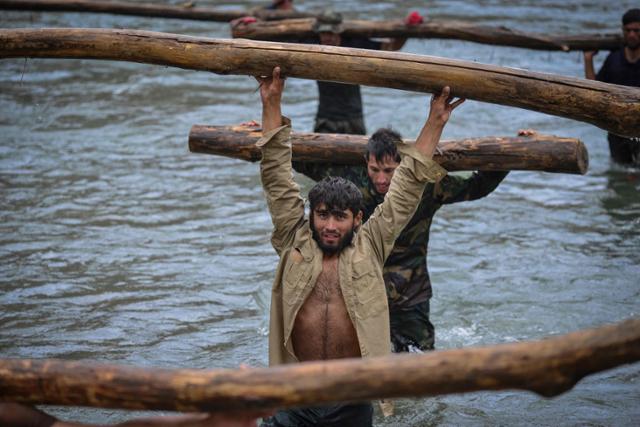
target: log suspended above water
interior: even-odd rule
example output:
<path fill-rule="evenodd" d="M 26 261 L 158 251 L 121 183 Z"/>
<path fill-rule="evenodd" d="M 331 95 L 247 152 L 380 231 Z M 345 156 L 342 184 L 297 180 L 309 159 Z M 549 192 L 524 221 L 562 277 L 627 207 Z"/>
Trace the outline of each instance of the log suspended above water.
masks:
<path fill-rule="evenodd" d="M 588 153 L 583 143 L 578 139 L 536 134 L 532 136 L 471 138 L 460 140 L 441 141 L 433 159 L 449 171 L 470 170 L 531 170 L 562 173 L 585 174 L 588 168 Z M 261 128 L 250 125 L 228 126 L 215 126 L 193 125 L 189 135 L 189 148 L 191 152 L 218 155 L 249 161 L 259 161 L 262 153 L 254 144 L 261 137 Z M 364 165 L 367 137 L 360 135 L 301 133 L 292 132 L 291 136 L 294 161 L 358 165 Z"/>
<path fill-rule="evenodd" d="M 498 27 L 479 25 L 457 20 L 442 20 L 438 19 L 408 28 L 399 20 L 376 21 L 354 20 L 344 21 L 345 35 L 369 37 L 392 37 L 456 39 L 487 44 L 519 47 L 544 50 L 613 50 L 622 44 L 621 34 L 546 35 L 517 31 L 502 26 Z M 196 1 L 186 1 L 181 5 L 162 5 L 151 3 L 93 0 L 0 0 L 0 9 L 9 10 L 104 13 L 135 16 L 227 22 L 245 16 L 252 15 L 266 21 L 312 17 L 317 14 L 290 10 L 233 10 L 209 8 L 196 6 Z M 313 35 L 308 19 L 307 22 L 289 23 L 280 27 L 271 27 L 265 21 L 246 29 L 239 28 L 233 31 L 234 36 L 262 40 L 283 40 L 293 37 L 308 37 Z"/>
<path fill-rule="evenodd" d="M 430 20 L 418 25 L 407 26 L 400 20 L 371 21 L 359 20 L 345 20 L 342 24 L 342 35 L 352 37 L 389 37 L 455 39 L 484 44 L 516 47 L 540 50 L 613 50 L 622 46 L 621 34 L 552 35 L 518 31 L 501 26 L 497 27 L 478 25 L 456 20 Z M 261 21 L 232 27 L 232 35 L 236 38 L 244 38 L 257 40 L 286 41 L 305 39 L 318 37 L 313 29 L 315 18 L 291 19 L 275 21 Z"/>
<path fill-rule="evenodd" d="M 640 89 L 575 78 L 429 56 L 326 46 L 264 42 L 244 40 L 223 40 L 144 31 L 105 29 L 19 29 L 15 30 L 0 30 L 0 58 L 27 57 L 118 60 L 165 65 L 208 71 L 223 74 L 270 75 L 274 66 L 280 66 L 284 76 L 382 87 L 430 93 L 438 92 L 446 85 L 451 86 L 453 95 L 486 102 L 528 109 L 590 123 L 619 135 L 631 137 L 640 137 Z"/>
<path fill-rule="evenodd" d="M 195 1 L 186 1 L 181 5 L 160 5 L 156 3 L 141 3 L 130 1 L 75 0 L 0 0 L 0 9 L 10 10 L 70 12 L 85 12 L 150 17 L 226 22 L 246 16 L 252 15 L 264 20 L 308 17 L 311 14 L 289 10 L 232 10 L 201 7 L 195 7 Z"/>
<path fill-rule="evenodd" d="M 591 374 L 640 360 L 640 319 L 631 319 L 616 324 L 537 341 L 507 344 L 485 347 L 430 352 L 425 354 L 401 354 L 365 359 L 345 359 L 284 365 L 268 368 L 225 370 L 155 369 L 55 360 L 32 360 L 10 359 L 0 360 L 0 401 L 39 404 L 83 406 L 140 410 L 215 411 L 223 412 L 304 406 L 385 398 L 418 397 L 489 390 L 529 390 L 546 397 L 552 397 L 571 389 L 581 378 Z"/>

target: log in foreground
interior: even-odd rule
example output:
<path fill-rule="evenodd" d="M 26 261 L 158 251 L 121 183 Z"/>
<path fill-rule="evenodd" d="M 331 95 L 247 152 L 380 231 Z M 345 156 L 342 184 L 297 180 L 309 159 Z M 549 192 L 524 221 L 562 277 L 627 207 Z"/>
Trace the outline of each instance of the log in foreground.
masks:
<path fill-rule="evenodd" d="M 42 11 L 67 12 L 84 12 L 113 14 L 135 16 L 152 17 L 227 22 L 248 15 L 253 15 L 265 20 L 299 18 L 309 16 L 311 14 L 294 11 L 274 10 L 263 10 L 259 11 L 218 9 L 194 6 L 195 2 L 187 2 L 183 5 L 161 5 L 154 3 L 141 3 L 129 1 L 76 0 L 0 0 L 0 9 L 9 10 Z"/>
<path fill-rule="evenodd" d="M 266 368 L 230 370 L 173 370 L 117 366 L 55 360 L 0 360 L 0 401 L 113 408 L 191 411 L 229 411 L 279 408 L 389 398 L 429 396 L 485 390 L 519 389 L 532 391 L 549 398 L 571 389 L 579 380 L 587 375 L 640 360 L 640 319 L 631 319 L 619 323 L 538 341 L 485 347 L 431 352 L 427 354 L 403 354 L 367 359 L 346 359 L 321 362 L 311 362 Z"/>
<path fill-rule="evenodd" d="M 274 66 L 281 66 L 284 76 L 391 88 L 429 93 L 438 92 L 446 85 L 451 85 L 453 95 L 481 101 L 528 109 L 590 123 L 619 135 L 631 137 L 640 136 L 640 89 L 587 80 L 428 56 L 337 47 L 236 40 L 223 40 L 144 31 L 95 29 L 20 29 L 16 30 L 0 30 L 0 58 L 25 57 L 72 58 L 119 60 L 166 65 L 225 74 L 270 75 Z"/>
<path fill-rule="evenodd" d="M 578 139 L 536 134 L 532 136 L 510 137 L 491 137 L 441 141 L 438 146 L 439 152 L 434 153 L 434 160 L 449 171 L 470 170 L 531 170 L 562 173 L 585 174 L 588 168 L 588 153 L 583 143 Z M 220 155 L 250 161 L 260 161 L 261 153 L 254 143 L 261 137 L 261 128 L 249 125 L 229 126 L 215 126 L 193 125 L 189 135 L 189 148 L 191 152 Z M 296 133 L 291 134 L 294 161 L 298 161 L 360 165 L 364 165 L 367 137 L 359 135 L 305 133 Z"/>
<path fill-rule="evenodd" d="M 418 25 L 407 26 L 400 20 L 371 21 L 359 20 L 345 20 L 342 24 L 343 36 L 356 37 L 394 37 L 454 39 L 484 44 L 516 47 L 540 50 L 564 51 L 575 50 L 611 50 L 619 48 L 622 44 L 622 38 L 619 33 L 607 34 L 553 35 L 518 31 L 503 27 L 495 27 L 454 20 L 430 20 Z M 259 40 L 282 41 L 318 37 L 313 28 L 315 19 L 290 19 L 270 22 L 260 21 L 246 25 L 232 27 L 232 37 Z"/>

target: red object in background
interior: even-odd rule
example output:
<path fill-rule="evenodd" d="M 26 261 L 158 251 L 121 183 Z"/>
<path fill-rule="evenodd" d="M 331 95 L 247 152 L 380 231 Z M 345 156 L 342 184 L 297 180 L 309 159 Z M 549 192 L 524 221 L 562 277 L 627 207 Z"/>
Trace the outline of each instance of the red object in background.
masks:
<path fill-rule="evenodd" d="M 404 21 L 406 25 L 416 25 L 421 24 L 424 22 L 424 18 L 421 16 L 419 12 L 415 11 L 413 11 L 406 17 Z"/>
<path fill-rule="evenodd" d="M 245 24 L 245 25 L 248 24 L 257 22 L 257 20 L 255 17 L 249 16 L 245 16 L 247 17 L 243 17 L 238 20 L 238 23 Z"/>

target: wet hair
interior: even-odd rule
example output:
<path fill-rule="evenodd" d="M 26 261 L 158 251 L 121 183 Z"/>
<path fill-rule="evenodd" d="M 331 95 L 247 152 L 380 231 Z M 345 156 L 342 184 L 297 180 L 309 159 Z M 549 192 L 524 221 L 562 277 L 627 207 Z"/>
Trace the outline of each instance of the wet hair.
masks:
<path fill-rule="evenodd" d="M 636 8 L 632 9 L 627 10 L 622 17 L 622 25 L 626 25 L 631 23 L 640 22 L 640 9 Z"/>
<path fill-rule="evenodd" d="M 400 162 L 400 156 L 397 150 L 397 144 L 402 142 L 402 138 L 399 133 L 389 128 L 380 128 L 370 136 L 367 144 L 366 155 L 367 162 L 372 154 L 378 162 L 384 161 L 384 158 L 388 156 L 395 160 L 396 162 Z"/>
<path fill-rule="evenodd" d="M 363 198 L 361 191 L 352 182 L 340 177 L 326 177 L 314 185 L 309 192 L 308 197 L 310 204 L 312 214 L 317 206 L 324 203 L 329 211 L 339 210 L 343 211 L 347 209 L 351 210 L 354 216 L 362 210 Z"/>

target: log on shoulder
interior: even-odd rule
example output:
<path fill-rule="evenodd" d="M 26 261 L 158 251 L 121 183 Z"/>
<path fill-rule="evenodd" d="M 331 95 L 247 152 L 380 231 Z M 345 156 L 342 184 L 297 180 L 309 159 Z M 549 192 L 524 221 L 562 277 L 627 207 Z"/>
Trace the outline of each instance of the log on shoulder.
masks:
<path fill-rule="evenodd" d="M 437 351 L 426 354 L 402 354 L 371 358 L 299 363 L 267 368 L 224 370 L 153 369 L 56 360 L 0 359 L 0 401 L 27 403 L 133 409 L 193 411 L 234 411 L 268 409 L 390 398 L 430 396 L 486 390 L 528 390 L 549 397 L 565 392 L 587 375 L 640 360 L 640 319 L 631 319 L 618 323 L 537 341 L 516 343 L 476 348 Z"/>
<path fill-rule="evenodd" d="M 585 174 L 588 168 L 588 153 L 583 143 L 578 139 L 536 134 L 532 136 L 471 138 L 459 140 L 443 140 L 439 144 L 433 159 L 449 171 L 470 170 L 494 171 L 499 170 L 530 170 L 562 173 Z M 220 126 L 193 125 L 189 135 L 189 148 L 191 152 L 220 155 L 250 161 L 260 161 L 261 153 L 254 143 L 261 137 L 261 128 L 252 125 Z M 293 132 L 291 136 L 294 161 L 358 165 L 364 165 L 367 137 L 359 135 L 304 133 Z"/>
<path fill-rule="evenodd" d="M 454 39 L 484 44 L 517 47 L 539 50 L 558 50 L 562 51 L 577 50 L 611 50 L 619 48 L 623 43 L 620 33 L 559 35 L 543 34 L 513 30 L 505 27 L 495 27 L 454 20 L 429 20 L 422 24 L 407 26 L 400 20 L 371 21 L 359 20 L 345 20 L 342 25 L 344 37 L 394 37 L 419 38 Z M 313 29 L 315 20 L 311 18 L 305 19 L 291 19 L 269 22 L 261 21 L 232 27 L 232 36 L 236 38 L 276 41 L 288 41 L 318 37 Z"/>
<path fill-rule="evenodd" d="M 270 75 L 274 66 L 280 66 L 285 76 L 433 93 L 438 92 L 446 85 L 451 86 L 453 95 L 481 101 L 528 109 L 591 123 L 621 136 L 640 137 L 640 89 L 574 78 L 436 57 L 326 46 L 264 42 L 245 40 L 223 40 L 144 31 L 96 29 L 20 29 L 16 30 L 0 30 L 0 58 L 27 57 L 105 59 L 168 65 L 184 68 L 210 71 L 223 74 Z"/>

